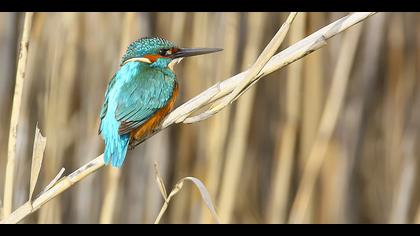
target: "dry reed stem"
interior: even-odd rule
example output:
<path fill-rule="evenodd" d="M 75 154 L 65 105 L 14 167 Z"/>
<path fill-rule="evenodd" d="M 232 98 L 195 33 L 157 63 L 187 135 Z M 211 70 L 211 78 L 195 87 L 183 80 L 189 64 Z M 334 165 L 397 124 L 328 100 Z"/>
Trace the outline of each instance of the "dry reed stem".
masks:
<path fill-rule="evenodd" d="M 318 132 L 308 158 L 298 190 L 297 194 L 293 203 L 290 215 L 289 223 L 300 223 L 304 220 L 311 198 L 315 184 L 323 163 L 325 159 L 325 155 L 336 124 L 345 97 L 347 85 L 361 32 L 362 26 L 356 26 L 352 32 L 347 32 L 344 36 L 343 43 L 339 54 L 339 58 L 337 64 L 334 74 L 332 84 L 327 99 L 325 109 L 322 115 Z"/>
<path fill-rule="evenodd" d="M 202 182 L 198 179 L 194 177 L 185 177 L 178 181 L 175 186 L 171 191 L 168 196 L 163 180 L 160 176 L 158 168 L 158 165 L 155 161 L 154 165 L 155 171 L 155 175 L 158 186 L 163 198 L 164 198 L 164 203 L 154 223 L 154 224 L 158 224 L 166 210 L 172 197 L 180 191 L 183 187 L 184 181 L 188 180 L 194 183 L 197 188 L 200 192 L 202 200 L 203 200 L 210 212 L 215 222 L 220 223 L 220 221 L 213 204 L 210 195 L 208 191 Z"/>
<path fill-rule="evenodd" d="M 53 186 L 54 186 L 56 182 L 60 179 L 65 170 L 65 168 L 61 168 L 59 172 L 42 191 L 40 194 L 40 195 L 48 190 Z"/>
<path fill-rule="evenodd" d="M 396 187 L 396 196 L 391 210 L 389 224 L 404 224 L 408 223 L 408 213 L 410 209 L 410 204 L 412 199 L 415 182 L 416 168 L 415 156 L 413 153 L 413 147 L 408 147 L 409 151 L 403 157 L 403 165 L 401 173 L 399 178 L 399 182 Z"/>
<path fill-rule="evenodd" d="M 206 182 L 208 190 L 215 196 L 215 201 L 218 201 L 225 156 L 225 150 L 227 139 L 229 135 L 229 122 L 232 111 L 229 109 L 225 109 L 218 114 L 218 115 L 208 121 L 208 131 L 206 137 L 208 141 L 206 145 L 206 152 L 205 156 L 208 160 Z M 237 43 L 240 39 L 240 13 L 231 14 L 217 13 L 219 15 L 223 15 L 227 17 L 226 23 L 219 27 L 218 21 L 215 22 L 217 33 L 216 41 L 224 42 L 219 47 L 224 48 L 223 55 L 213 66 L 221 69 L 214 71 L 212 81 L 217 81 L 216 78 L 225 78 L 229 77 L 236 72 L 236 67 L 238 62 L 236 54 L 239 50 L 243 50 L 246 52 L 248 50 L 240 49 Z M 206 211 L 202 211 L 202 223 L 210 223 L 212 219 Z M 223 22 L 223 18 L 217 16 L 215 17 L 222 18 L 218 20 Z M 255 18 L 253 22 L 258 21 L 259 20 Z M 254 57 L 251 62 L 255 61 Z M 248 40 L 252 40 L 246 36 Z"/>
<path fill-rule="evenodd" d="M 118 195 L 118 190 L 121 174 L 121 169 L 117 168 L 109 168 L 106 174 L 108 178 L 106 181 L 107 183 L 105 191 L 105 197 L 102 206 L 100 218 L 100 224 L 108 224 L 112 223 L 114 212 L 116 208 L 116 204 Z M 122 36 L 120 48 L 120 55 L 122 55 L 127 47 L 131 39 L 132 30 L 136 14 L 137 13 L 130 12 L 128 13 L 124 13 Z"/>
<path fill-rule="evenodd" d="M 406 43 L 404 39 L 404 21 L 401 15 L 394 15 L 389 22 L 389 31 L 387 32 L 389 56 L 387 58 L 386 78 L 384 84 L 384 113 L 380 120 L 384 136 L 384 152 L 383 159 L 385 176 L 383 180 L 384 186 L 382 191 L 389 194 L 384 194 L 384 214 L 382 221 L 391 221 L 395 212 L 392 208 L 397 204 L 398 192 L 397 186 L 400 187 L 398 182 L 400 173 L 405 158 L 402 153 L 403 133 L 404 124 L 407 119 L 405 109 L 405 101 L 407 94 L 411 94 L 404 87 L 408 83 L 415 81 L 407 78 L 409 77 L 403 74 L 404 68 L 408 63 L 408 58 L 405 49 Z M 407 86 L 409 88 L 414 86 Z"/>
<path fill-rule="evenodd" d="M 75 136 L 75 129 L 69 128 L 66 136 L 57 131 L 57 127 L 67 123 L 69 119 L 73 115 L 70 104 L 74 96 L 73 89 L 76 86 L 78 54 L 77 45 L 80 25 L 77 22 L 77 13 L 54 13 L 47 17 L 46 23 L 49 25 L 43 28 L 53 27 L 57 28 L 56 32 L 47 38 L 51 46 L 47 47 L 43 55 L 47 56 L 47 60 L 53 60 L 45 69 L 46 70 L 45 81 L 47 86 L 43 98 L 44 103 L 43 116 L 44 131 L 49 140 L 45 152 L 45 159 L 43 164 L 45 171 L 43 177 L 47 181 L 55 177 L 57 172 L 61 168 L 60 163 L 64 161 L 65 151 Z M 62 208 L 59 207 L 61 199 L 55 199 L 40 211 L 37 223 L 61 223 L 63 215 L 61 213 Z M 40 42 L 34 38 L 34 42 Z M 38 70 L 35 66 L 33 70 Z M 40 24 L 37 20 L 36 25 Z M 87 123 L 82 124 L 87 126 Z"/>
<path fill-rule="evenodd" d="M 325 63 L 322 59 L 328 50 L 323 50 L 317 52 L 306 58 L 303 62 L 302 95 L 302 108 L 301 121 L 299 125 L 300 130 L 299 135 L 299 148 L 297 151 L 299 155 L 296 158 L 297 164 L 296 162 L 297 173 L 301 173 L 304 169 L 307 158 L 311 147 L 315 139 L 319 123 L 325 100 L 325 91 L 323 84 L 326 84 L 325 73 Z M 310 32 L 325 24 L 322 14 L 312 13 L 308 13 L 307 25 L 307 29 Z M 312 203 L 315 201 L 310 201 L 307 217 L 304 222 L 311 222 L 314 210 L 315 210 Z M 330 44 L 329 49 L 335 47 L 334 42 L 340 41 L 337 39 Z M 336 54 L 340 51 L 336 49 Z M 302 176 L 298 174 L 299 179 Z"/>
<path fill-rule="evenodd" d="M 19 57 L 16 76 L 16 80 L 14 93 L 9 134 L 8 151 L 8 156 L 7 160 L 4 193 L 4 197 L 3 216 L 6 217 L 10 214 L 12 210 L 13 198 L 13 187 L 15 171 L 16 151 L 17 128 L 19 119 L 22 96 L 26 69 L 29 41 L 32 23 L 33 12 L 26 12 L 25 15 L 22 37 L 19 50 Z"/>
<path fill-rule="evenodd" d="M 205 119 L 217 113 L 229 104 L 233 102 L 244 92 L 247 87 L 272 57 L 278 49 L 283 41 L 289 30 L 290 26 L 295 18 L 298 12 L 293 12 L 289 14 L 289 15 L 285 23 L 281 27 L 257 59 L 253 66 L 249 69 L 245 77 L 238 86 L 237 85 L 233 91 L 219 102 L 213 106 L 208 110 L 204 112 L 200 115 L 195 117 L 190 117 L 188 121 L 196 121 L 195 118 L 197 118 L 197 121 Z"/>
<path fill-rule="evenodd" d="M 33 150 L 32 156 L 31 173 L 30 185 L 28 201 L 24 204 L 24 207 L 25 211 L 31 209 L 31 202 L 33 194 L 38 178 L 43 158 L 46 144 L 46 138 L 42 136 L 38 127 L 37 125 L 36 127 Z M 5 223 L 8 223 L 6 218 Z M 11 216 L 14 214 L 10 215 Z"/>
<path fill-rule="evenodd" d="M 294 160 L 294 156 L 296 145 L 299 119 L 301 104 L 301 97 L 302 69 L 303 65 L 302 61 L 297 61 L 296 63 L 292 64 L 287 68 L 288 70 L 286 98 L 286 123 L 281 131 L 280 138 L 279 147 L 277 147 L 273 173 L 274 180 L 271 186 L 267 208 L 267 219 L 269 223 L 285 223 L 287 215 L 287 208 L 289 197 L 291 180 Z M 306 17 L 307 13 L 300 13 L 290 31 L 290 42 L 293 43 L 304 37 L 306 25 Z"/>
<path fill-rule="evenodd" d="M 102 206 L 99 223 L 102 224 L 108 224 L 112 223 L 116 203 L 117 199 L 119 183 L 121 183 L 119 181 L 121 174 L 121 170 L 116 168 L 110 168 L 108 169 L 107 170 L 106 178 L 107 176 L 106 182 L 105 195 Z"/>
<path fill-rule="evenodd" d="M 182 210 L 187 219 L 180 221 L 191 223 L 202 223 L 206 218 L 209 223 L 214 221 L 203 203 L 201 205 L 202 199 L 193 186 L 189 186 L 184 196 L 188 196 L 174 202 L 174 206 L 171 217 L 177 217 L 175 211 Z M 204 154 L 209 148 L 208 143 L 211 136 L 210 130 L 211 128 L 210 123 L 196 127 L 197 143 L 197 149 L 186 148 L 190 149 L 190 153 L 194 153 L 195 150 L 199 153 L 203 152 L 203 155 L 198 155 L 190 154 L 186 160 L 191 162 L 191 158 L 195 159 L 194 164 L 187 170 L 188 174 L 205 180 L 207 189 L 210 191 L 208 181 L 205 177 L 207 176 L 207 163 L 209 156 Z M 211 36 L 219 34 L 223 36 L 221 27 L 216 31 L 216 26 L 218 22 L 214 20 L 215 13 L 202 13 L 200 18 L 194 19 L 193 35 L 199 36 L 192 42 L 196 42 L 192 45 L 212 45 L 215 47 L 227 48 L 217 38 Z M 211 60 L 207 57 L 202 57 L 194 59 L 196 65 L 189 68 L 194 71 L 194 77 L 185 77 L 188 78 L 202 78 L 194 81 L 201 81 L 197 84 L 198 90 L 193 90 L 194 95 L 201 92 L 202 88 L 206 88 L 212 85 L 216 80 L 216 78 L 226 78 L 233 74 L 225 76 L 217 76 L 215 68 L 222 68 L 216 64 L 221 63 L 219 60 Z M 223 13 L 237 19 L 238 24 L 242 13 L 236 13 L 232 15 L 231 13 Z M 213 58 L 219 58 L 228 55 L 224 53 L 214 54 Z M 230 36 L 233 43 L 238 36 L 232 32 Z M 231 24 L 230 27 L 237 29 L 236 24 Z M 238 61 L 232 60 L 235 67 Z M 195 131 L 186 127 L 190 133 Z M 182 200 L 187 203 L 183 208 Z M 212 196 L 218 196 L 214 192 L 213 190 Z M 185 168 L 182 174 L 186 175 Z M 217 131 L 215 129 L 213 136 Z M 193 206 L 202 206 L 196 208 Z M 227 63 L 225 66 L 230 67 Z M 199 135 L 202 133 L 207 135 Z M 232 50 L 236 52 L 237 50 Z M 188 165 L 187 163 L 182 163 Z"/>
<path fill-rule="evenodd" d="M 394 224 L 405 224 L 409 222 L 408 216 L 413 195 L 413 191 L 415 190 L 415 181 L 417 169 L 416 160 L 416 142 L 419 137 L 420 125 L 419 127 L 420 119 L 420 95 L 411 95 L 416 96 L 412 106 L 410 117 L 402 139 L 402 164 L 401 171 L 399 174 L 399 183 L 394 187 L 396 188 L 395 193 L 397 193 L 392 204 L 389 223 Z M 414 76 L 407 76 L 407 78 L 414 78 Z M 409 86 L 412 87 L 416 86 Z"/>
<path fill-rule="evenodd" d="M 193 60 L 186 60 L 182 66 L 184 66 L 183 73 L 176 76 L 183 79 L 180 82 L 188 80 L 188 83 L 183 83 L 182 90 L 185 97 L 191 97 L 210 85 L 209 78 L 208 65 L 212 63 L 204 60 L 208 57 L 199 57 Z M 175 178 L 179 178 L 188 173 L 194 174 L 196 170 L 197 166 L 190 166 L 191 170 L 188 170 L 189 164 L 194 156 L 194 151 L 200 149 L 204 139 L 198 139 L 197 148 L 191 148 L 190 144 L 195 138 L 193 137 L 199 137 L 199 133 L 206 133 L 207 126 L 197 126 L 195 127 L 183 127 L 180 139 L 184 140 L 179 145 L 179 150 L 177 154 L 180 158 L 176 163 L 173 170 L 179 174 L 173 177 Z M 210 33 L 208 29 L 209 25 L 209 17 L 211 13 L 203 13 L 194 13 L 190 14 L 191 24 L 191 33 L 189 37 L 185 37 L 183 41 L 188 42 L 191 46 L 196 45 L 210 45 L 206 42 Z M 189 210 L 192 205 L 198 204 L 199 198 L 192 186 L 187 186 L 184 190 L 186 197 L 180 198 L 176 201 L 172 203 L 172 207 L 173 211 L 170 212 L 171 217 L 175 223 L 182 222 L 187 222 L 188 216 L 190 214 Z M 233 14 L 229 14 L 234 20 L 239 13 L 238 12 Z M 190 78 L 201 78 L 199 79 L 188 79 Z M 199 165 L 200 161 L 195 163 Z M 216 66 L 212 68 L 220 68 Z M 196 216 L 195 220 L 199 220 Z"/>
<path fill-rule="evenodd" d="M 233 128 L 227 144 L 226 159 L 224 174 L 222 178 L 219 203 L 220 215 L 224 223 L 231 223 L 233 212 L 235 205 L 235 201 L 239 187 L 240 179 L 242 172 L 247 145 L 248 136 L 255 96 L 256 91 L 253 89 L 247 93 L 237 105 L 233 123 Z M 247 42 L 244 48 L 244 54 L 242 64 L 242 68 L 245 69 L 251 64 L 262 65 L 261 58 L 265 57 L 263 56 L 258 57 L 263 37 L 263 27 L 258 27 L 263 24 L 266 17 L 264 13 L 249 13 L 250 15 L 248 19 L 253 19 L 248 24 Z M 264 50 L 266 53 L 269 48 L 273 54 L 277 50 L 271 47 L 275 43 L 278 48 L 280 42 L 272 40 Z M 280 29 L 282 35 L 285 35 L 285 31 Z M 257 57 L 257 62 L 254 61 Z M 280 40 L 283 40 L 284 36 Z"/>
<path fill-rule="evenodd" d="M 62 178 L 56 184 L 46 191 L 42 193 L 31 202 L 26 203 L 20 207 L 7 217 L 0 222 L 0 224 L 4 223 L 8 224 L 17 223 L 30 214 L 34 212 L 40 208 L 46 203 L 60 194 L 73 185 L 91 174 L 100 168 L 104 166 L 103 153 L 93 160 L 86 164 L 81 167 L 69 175 Z"/>
<path fill-rule="evenodd" d="M 358 209 L 350 205 L 351 199 L 360 198 L 360 193 L 354 190 L 353 179 L 357 170 L 358 163 L 361 159 L 359 151 L 362 147 L 359 143 L 365 143 L 364 134 L 366 120 L 365 118 L 372 108 L 368 106 L 372 100 L 372 90 L 377 82 L 382 78 L 378 74 L 381 62 L 384 40 L 383 40 L 388 13 L 381 13 L 366 23 L 362 41 L 364 48 L 360 48 L 361 52 L 360 58 L 369 63 L 362 63 L 355 71 L 354 78 L 351 82 L 348 99 L 346 102 L 346 106 L 342 112 L 343 116 L 343 121 L 341 121 L 337 128 L 338 137 L 343 149 L 342 158 L 346 159 L 348 170 L 345 170 L 344 183 L 341 183 L 340 191 L 339 195 L 343 197 L 341 203 L 347 203 L 345 207 L 341 207 L 338 222 L 356 222 L 357 214 Z M 363 162 L 364 167 L 370 165 L 367 163 Z M 360 75 L 356 74 L 358 69 L 360 69 Z M 340 169 L 338 173 L 344 171 Z M 335 218 L 337 223 L 337 217 L 333 217 Z"/>
<path fill-rule="evenodd" d="M 326 45 L 325 41 L 374 14 L 374 12 L 358 12 L 356 13 L 352 13 L 326 26 L 296 43 L 272 57 L 257 76 L 247 85 L 249 87 L 255 84 L 258 80 L 267 75 L 286 66 Z M 169 114 L 167 118 L 163 122 L 161 129 L 167 127 L 173 123 L 191 123 L 199 121 L 195 118 L 192 120 L 187 119 L 192 113 L 205 106 L 210 104 L 223 97 L 231 93 L 243 80 L 248 72 L 248 70 L 216 84 L 182 105 Z M 203 117 L 204 118 L 208 118 L 208 115 Z"/>
<path fill-rule="evenodd" d="M 309 54 L 325 45 L 327 40 L 354 25 L 364 20 L 375 13 L 373 12 L 363 13 L 359 12 L 357 13 L 352 13 L 326 26 L 298 42 L 272 57 L 257 76 L 248 86 L 251 86 L 263 77 Z M 213 102 L 218 99 L 230 93 L 245 77 L 246 71 L 216 84 L 177 108 L 164 119 L 163 123 L 154 134 L 166 128 L 174 123 L 178 123 L 182 122 L 198 109 Z M 29 209 L 24 205 L 20 207 L 8 217 L 5 218 L 1 223 L 17 223 L 26 216 L 37 210 L 43 205 L 53 198 L 57 196 L 77 182 L 88 176 L 100 168 L 104 166 L 103 153 L 91 161 L 81 167 L 70 175 L 65 177 L 50 189 L 42 194 L 32 202 L 33 207 Z"/>

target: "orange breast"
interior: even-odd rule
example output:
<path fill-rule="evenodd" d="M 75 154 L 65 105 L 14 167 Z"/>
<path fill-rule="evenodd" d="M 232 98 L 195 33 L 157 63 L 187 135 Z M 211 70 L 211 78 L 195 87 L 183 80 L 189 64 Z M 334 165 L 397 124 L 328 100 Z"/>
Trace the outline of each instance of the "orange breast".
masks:
<path fill-rule="evenodd" d="M 169 112 L 173 109 L 179 90 L 178 84 L 175 81 L 175 85 L 174 90 L 172 96 L 166 105 L 160 109 L 151 117 L 143 124 L 140 126 L 135 130 L 130 133 L 130 143 L 135 142 L 141 142 L 143 138 L 144 138 L 152 132 L 161 122 Z"/>

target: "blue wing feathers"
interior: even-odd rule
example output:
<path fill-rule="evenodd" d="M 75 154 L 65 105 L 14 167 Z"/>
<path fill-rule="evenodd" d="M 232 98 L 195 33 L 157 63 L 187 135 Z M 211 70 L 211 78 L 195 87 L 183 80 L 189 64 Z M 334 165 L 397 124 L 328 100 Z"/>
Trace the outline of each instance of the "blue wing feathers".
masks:
<path fill-rule="evenodd" d="M 158 74 L 156 70 L 151 70 L 148 66 L 144 66 L 138 62 L 130 62 L 122 66 L 109 83 L 105 97 L 105 101 L 101 111 L 101 122 L 99 130 L 105 141 L 104 161 L 107 165 L 111 163 L 113 167 L 121 167 L 124 161 L 130 141 L 130 132 L 140 126 L 171 99 L 175 83 L 175 74 L 159 72 Z"/>

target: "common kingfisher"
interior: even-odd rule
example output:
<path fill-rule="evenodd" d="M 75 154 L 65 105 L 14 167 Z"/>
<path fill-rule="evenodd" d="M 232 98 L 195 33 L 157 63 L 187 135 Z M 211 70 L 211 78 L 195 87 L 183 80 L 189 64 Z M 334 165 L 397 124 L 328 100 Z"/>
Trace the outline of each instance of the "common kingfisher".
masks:
<path fill-rule="evenodd" d="M 132 42 L 128 47 L 122 58 L 119 70 L 114 75 L 108 84 L 100 114 L 100 123 L 99 132 L 105 141 L 104 161 L 107 166 L 111 162 L 113 167 L 121 167 L 123 163 L 128 149 L 132 149 L 145 140 L 161 122 L 166 115 L 173 109 L 175 101 L 179 91 L 179 87 L 174 70 L 174 65 L 178 63 L 185 57 L 212 53 L 223 50 L 216 48 L 179 48 L 174 43 L 159 37 L 145 37 Z"/>

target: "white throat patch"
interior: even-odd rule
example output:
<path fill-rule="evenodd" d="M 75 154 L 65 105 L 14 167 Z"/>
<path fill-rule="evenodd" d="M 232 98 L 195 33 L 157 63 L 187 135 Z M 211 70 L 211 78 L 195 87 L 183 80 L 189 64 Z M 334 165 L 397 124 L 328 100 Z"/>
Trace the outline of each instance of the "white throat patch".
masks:
<path fill-rule="evenodd" d="M 182 58 L 177 58 L 171 61 L 168 65 L 168 66 L 170 70 L 174 71 L 174 66 L 180 62 L 182 62 L 180 61 L 184 58 L 180 57 Z"/>

